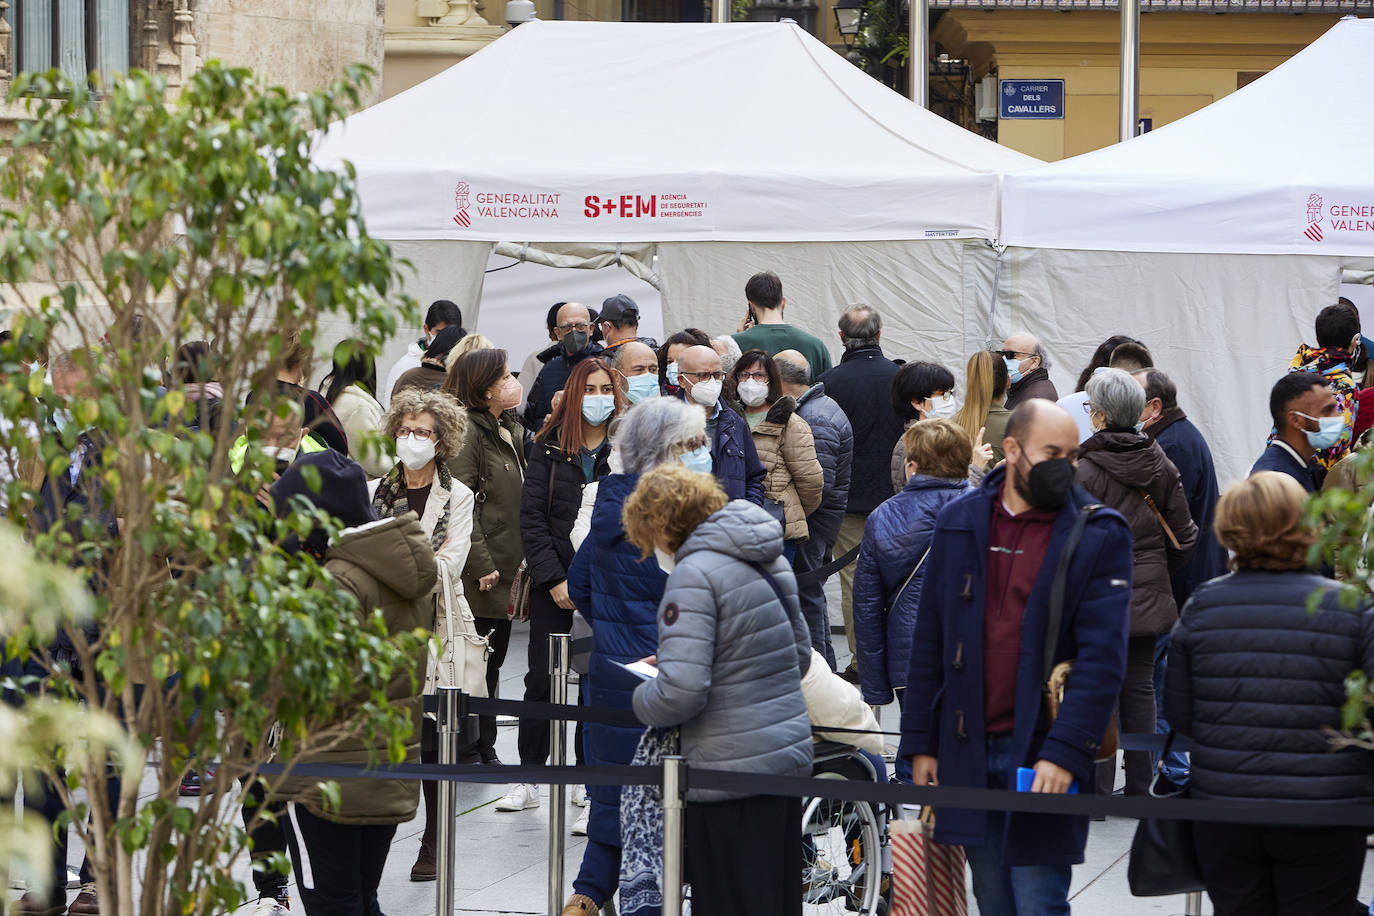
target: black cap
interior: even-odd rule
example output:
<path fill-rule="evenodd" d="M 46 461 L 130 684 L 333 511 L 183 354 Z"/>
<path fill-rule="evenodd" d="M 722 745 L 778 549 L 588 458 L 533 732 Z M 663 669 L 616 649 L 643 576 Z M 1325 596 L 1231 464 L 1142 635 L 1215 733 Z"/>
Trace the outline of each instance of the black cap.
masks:
<path fill-rule="evenodd" d="M 317 452 L 300 455 L 270 488 L 270 495 L 279 517 L 289 511 L 289 500 L 294 496 L 303 496 L 315 507 L 324 511 L 348 527 L 355 527 L 375 520 L 368 491 L 366 474 L 360 466 L 345 455 L 331 448 Z M 311 488 L 306 479 L 305 467 L 313 467 L 319 475 L 319 491 Z"/>
<path fill-rule="evenodd" d="M 633 299 L 622 293 L 604 300 L 598 321 L 612 321 L 617 322 L 629 320 L 637 322 L 639 318 L 639 308 Z"/>

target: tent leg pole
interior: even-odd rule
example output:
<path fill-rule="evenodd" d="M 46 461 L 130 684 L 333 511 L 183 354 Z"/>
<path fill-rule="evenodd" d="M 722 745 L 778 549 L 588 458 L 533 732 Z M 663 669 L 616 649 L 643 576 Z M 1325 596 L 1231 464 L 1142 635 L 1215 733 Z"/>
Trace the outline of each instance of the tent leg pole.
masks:
<path fill-rule="evenodd" d="M 1137 135 L 1139 115 L 1140 0 L 1120 0 L 1120 21 L 1121 35 L 1120 58 L 1120 113 L 1119 140 L 1123 142 Z"/>
<path fill-rule="evenodd" d="M 909 59 L 908 64 L 910 97 L 915 103 L 924 108 L 929 108 L 929 94 L 928 90 L 929 70 L 929 0 L 910 0 L 909 31 Z"/>

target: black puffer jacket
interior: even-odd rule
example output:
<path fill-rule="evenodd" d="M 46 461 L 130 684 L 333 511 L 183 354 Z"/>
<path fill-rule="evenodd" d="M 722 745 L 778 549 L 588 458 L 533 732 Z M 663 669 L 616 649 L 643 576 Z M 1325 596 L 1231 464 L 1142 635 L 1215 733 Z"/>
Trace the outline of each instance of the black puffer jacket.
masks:
<path fill-rule="evenodd" d="M 520 534 L 528 570 L 534 583 L 545 590 L 565 580 L 575 552 L 570 539 L 572 529 L 582 504 L 586 482 L 580 455 L 565 453 L 558 445 L 558 427 L 532 445 L 520 502 Z M 598 450 L 594 473 L 597 481 L 608 474 L 609 441 Z"/>
<path fill-rule="evenodd" d="M 1078 483 L 1107 506 L 1120 512 L 1130 524 L 1134 543 L 1133 585 L 1130 612 L 1130 636 L 1138 636 L 1168 633 L 1178 616 L 1170 575 L 1183 566 L 1197 539 L 1197 528 L 1192 520 L 1178 471 L 1155 441 L 1130 429 L 1099 431 L 1082 445 L 1076 478 Z M 1178 549 L 1169 541 L 1160 520 L 1145 497 L 1153 501 L 1179 543 Z"/>
<path fill-rule="evenodd" d="M 1337 582 L 1306 572 L 1245 571 L 1211 580 L 1196 589 L 1172 635 L 1163 710 L 1172 728 L 1192 740 L 1190 791 L 1198 797 L 1349 804 L 1374 802 L 1374 758 L 1368 751 L 1348 749 L 1333 752 L 1324 727 L 1340 728 L 1345 678 L 1355 668 L 1374 673 L 1374 612 L 1341 608 Z M 1327 588 L 1316 614 L 1306 610 L 1310 595 Z"/>

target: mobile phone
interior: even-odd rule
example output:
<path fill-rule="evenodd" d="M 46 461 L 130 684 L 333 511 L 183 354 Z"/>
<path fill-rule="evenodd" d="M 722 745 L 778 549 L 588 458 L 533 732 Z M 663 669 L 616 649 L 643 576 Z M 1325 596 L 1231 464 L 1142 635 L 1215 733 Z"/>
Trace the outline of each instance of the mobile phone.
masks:
<path fill-rule="evenodd" d="M 1016 791 L 1021 792 L 1030 792 L 1034 783 L 1035 776 L 1035 772 L 1033 768 L 1025 767 L 1017 767 Z M 1071 784 L 1066 794 L 1074 795 L 1078 794 L 1078 785 L 1076 779 Z"/>

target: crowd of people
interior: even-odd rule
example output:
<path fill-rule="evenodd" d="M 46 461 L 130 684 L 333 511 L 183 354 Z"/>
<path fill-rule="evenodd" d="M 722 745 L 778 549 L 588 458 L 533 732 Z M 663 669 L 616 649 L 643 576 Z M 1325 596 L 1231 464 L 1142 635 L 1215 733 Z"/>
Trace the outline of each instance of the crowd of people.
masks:
<path fill-rule="evenodd" d="M 1108 734 L 1174 731 L 1192 740 L 1192 755 L 1124 752 L 1124 793 L 1186 784 L 1194 797 L 1345 804 L 1374 798 L 1374 763 L 1363 750 L 1330 751 L 1325 729 L 1340 727 L 1346 675 L 1374 669 L 1374 616 L 1339 604 L 1329 570 L 1311 569 L 1303 499 L 1323 487 L 1357 487 L 1355 453 L 1374 439 L 1374 380 L 1357 310 L 1344 299 L 1315 316 L 1315 347 L 1302 346 L 1269 395 L 1274 428 L 1249 477 L 1222 494 L 1205 436 L 1179 405 L 1187 400 L 1144 342 L 1120 335 L 1104 341 L 1064 398 L 1049 379 L 1052 346 L 1021 332 L 967 357 L 961 387 L 952 364 L 890 357 L 879 309 L 857 304 L 838 315 L 839 363 L 827 342 L 788 322 L 780 278 L 760 272 L 744 287 L 749 317 L 733 335 L 685 327 L 659 343 L 639 334 L 639 306 L 621 293 L 599 307 L 557 302 L 547 313 L 548 343 L 511 372 L 512 355 L 464 329 L 457 305 L 435 301 L 418 339 L 380 385 L 366 347 L 344 340 L 316 391 L 307 386 L 308 351 L 296 342 L 275 384 L 302 408 L 262 439 L 279 463 L 272 504 L 302 495 L 349 526 L 336 540 L 312 545 L 340 584 L 398 628 L 430 628 L 444 650 L 425 667 L 424 692 L 445 684 L 495 696 L 514 626 L 529 627 L 523 700 L 550 700 L 548 636 L 587 622 L 595 643 L 581 687 L 586 704 L 634 711 L 646 730 L 588 723 L 576 736 L 577 763 L 626 765 L 676 751 L 702 767 L 786 776 L 811 772 L 810 688 L 875 706 L 899 704 L 902 735 L 892 778 L 920 785 L 1014 788 L 1024 767 L 1034 792 L 1113 792 L 1120 772 Z M 327 810 L 311 786 L 290 786 L 268 804 L 298 803 L 293 832 L 273 824 L 253 834 L 255 862 L 290 847 L 306 913 L 379 913 L 378 882 L 398 824 L 423 811 L 425 827 L 410 875 L 417 882 L 436 878 L 435 784 L 369 784 Z M 1198 825 L 1198 851 L 1216 914 L 1347 914 L 1354 904 L 1365 850 L 1364 830 Z M 692 789 L 686 811 L 687 876 L 699 911 L 754 916 L 801 912 L 798 800 Z M 965 847 L 981 914 L 1067 914 L 1071 866 L 1083 861 L 1088 818 L 947 810 L 937 818 L 935 840 Z M 601 785 L 572 793 L 586 850 L 562 916 L 592 916 L 620 893 L 620 913 L 656 913 L 661 900 L 650 805 L 632 790 Z M 219 407 L 206 344 L 193 344 L 177 360 L 208 416 Z M 465 738 L 459 762 L 498 765 L 495 718 L 479 717 Z M 823 577 L 838 557 L 848 661 L 838 665 Z M 257 916 L 281 916 L 290 906 L 283 875 L 256 870 Z M 546 764 L 551 740 L 545 720 L 519 722 L 519 763 Z M 80 467 L 43 485 L 54 514 L 80 489 Z M 495 805 L 506 813 L 540 806 L 538 786 L 517 783 Z M 437 761 L 435 726 L 426 718 L 412 741 L 419 760 Z M 26 895 L 15 913 L 63 913 L 59 902 Z M 89 883 L 65 913 L 101 912 Z M 368 759 L 362 743 L 333 750 L 330 761 Z M 397 681 L 393 702 L 418 706 L 418 691 Z M 51 369 L 58 392 L 75 367 L 59 357 Z M 58 889 L 66 884 L 64 847 L 54 855 Z M 624 667 L 637 661 L 657 668 L 644 680 Z M 32 803 L 51 820 L 51 798 Z"/>

